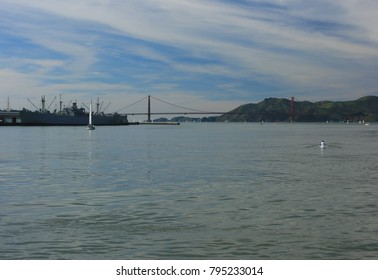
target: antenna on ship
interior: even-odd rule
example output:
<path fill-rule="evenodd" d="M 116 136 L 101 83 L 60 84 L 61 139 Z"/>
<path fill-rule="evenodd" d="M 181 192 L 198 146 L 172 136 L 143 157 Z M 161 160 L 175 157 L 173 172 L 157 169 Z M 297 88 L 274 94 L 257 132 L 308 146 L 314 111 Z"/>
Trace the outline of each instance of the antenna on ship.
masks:
<path fill-rule="evenodd" d="M 35 109 L 36 107 L 36 110 L 39 110 L 37 106 L 35 106 L 35 105 L 28 97 L 27 100 L 31 103 L 32 107 L 33 105 Z"/>
<path fill-rule="evenodd" d="M 103 111 L 105 112 L 107 108 L 108 108 L 111 103 L 110 101 L 106 107 L 105 107 Z"/>
<path fill-rule="evenodd" d="M 100 108 L 99 97 L 97 98 L 96 109 L 96 114 L 99 114 L 100 112 Z"/>
<path fill-rule="evenodd" d="M 49 110 L 51 106 L 56 99 L 56 95 L 55 97 L 48 107 L 47 106 L 47 110 Z"/>
<path fill-rule="evenodd" d="M 43 112 L 45 112 L 45 96 L 44 94 L 41 98 L 42 107 L 41 110 Z"/>
<path fill-rule="evenodd" d="M 63 102 L 62 101 L 61 95 L 60 93 L 60 96 L 59 107 L 60 105 L 59 110 L 60 115 L 62 112 L 62 106 Z"/>
<path fill-rule="evenodd" d="M 7 110 L 9 113 L 10 109 L 10 102 L 9 97 L 8 95 L 7 102 Z"/>

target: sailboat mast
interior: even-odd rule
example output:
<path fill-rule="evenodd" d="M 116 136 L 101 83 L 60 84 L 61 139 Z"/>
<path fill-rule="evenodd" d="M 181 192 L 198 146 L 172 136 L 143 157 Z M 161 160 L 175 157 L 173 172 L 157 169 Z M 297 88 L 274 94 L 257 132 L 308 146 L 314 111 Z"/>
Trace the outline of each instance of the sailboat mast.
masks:
<path fill-rule="evenodd" d="M 89 122 L 87 128 L 89 130 L 94 130 L 95 128 L 95 127 L 92 123 L 92 101 L 91 99 L 89 110 Z"/>
<path fill-rule="evenodd" d="M 92 125 L 92 100 L 90 104 L 89 120 L 89 125 Z"/>

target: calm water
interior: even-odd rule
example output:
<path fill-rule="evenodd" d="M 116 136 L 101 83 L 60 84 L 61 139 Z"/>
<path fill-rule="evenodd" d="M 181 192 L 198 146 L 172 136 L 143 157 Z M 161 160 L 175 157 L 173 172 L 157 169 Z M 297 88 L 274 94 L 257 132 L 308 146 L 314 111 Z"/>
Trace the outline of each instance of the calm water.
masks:
<path fill-rule="evenodd" d="M 176 126 L 97 127 L 96 131 L 88 131 L 83 127 L 0 127 L 0 259 L 378 259 L 378 126 L 349 124 L 276 124 L 214 123 L 210 124 L 184 124 Z M 317 145 L 323 139 L 330 146 L 323 151 Z"/>

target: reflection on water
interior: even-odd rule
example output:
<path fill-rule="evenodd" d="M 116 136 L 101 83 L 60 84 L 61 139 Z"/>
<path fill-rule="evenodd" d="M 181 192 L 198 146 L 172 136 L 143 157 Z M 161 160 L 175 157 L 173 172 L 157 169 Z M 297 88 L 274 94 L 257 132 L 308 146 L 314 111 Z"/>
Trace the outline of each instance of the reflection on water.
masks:
<path fill-rule="evenodd" d="M 376 258 L 378 251 L 376 238 L 378 205 L 376 184 L 377 180 L 377 126 L 306 124 L 264 124 L 184 124 L 180 126 L 100 127 L 92 132 L 80 127 L 0 128 L 0 244 L 1 258 L 6 259 L 332 259 Z M 330 146 L 322 151 L 318 146 L 323 138 Z"/>

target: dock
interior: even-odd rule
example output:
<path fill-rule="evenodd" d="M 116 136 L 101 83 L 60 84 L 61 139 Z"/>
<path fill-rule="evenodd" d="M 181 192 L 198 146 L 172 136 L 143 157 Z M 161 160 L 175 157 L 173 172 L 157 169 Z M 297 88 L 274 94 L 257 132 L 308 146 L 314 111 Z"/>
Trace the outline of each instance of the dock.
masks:
<path fill-rule="evenodd" d="M 1 126 L 10 125 L 8 126 L 20 125 L 20 116 L 19 111 L 0 111 L 0 126 Z"/>

